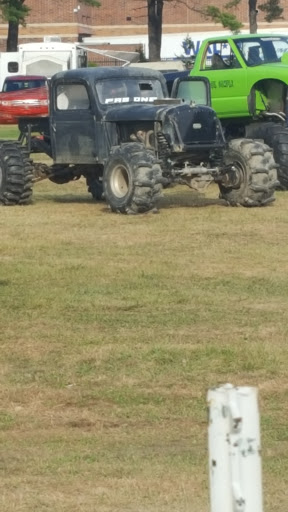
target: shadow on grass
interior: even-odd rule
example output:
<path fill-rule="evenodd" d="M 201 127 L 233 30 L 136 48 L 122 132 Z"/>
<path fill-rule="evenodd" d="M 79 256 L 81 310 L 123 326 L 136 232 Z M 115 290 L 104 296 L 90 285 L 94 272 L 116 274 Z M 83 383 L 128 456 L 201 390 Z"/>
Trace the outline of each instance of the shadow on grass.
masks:
<path fill-rule="evenodd" d="M 104 200 L 102 201 L 97 201 L 85 193 L 81 196 L 79 193 L 73 194 L 66 194 L 60 195 L 46 194 L 37 194 L 37 196 L 33 198 L 33 204 L 42 203 L 50 203 L 68 205 L 68 204 L 83 205 L 88 205 L 92 206 L 97 207 L 97 210 L 106 213 L 112 213 L 107 204 Z"/>
<path fill-rule="evenodd" d="M 212 205 L 227 206 L 226 201 L 215 197 L 207 197 L 203 194 L 192 190 L 180 189 L 175 190 L 171 189 L 168 191 L 164 191 L 162 196 L 158 202 L 157 206 L 161 209 L 165 209 L 181 207 L 187 207 L 194 208 L 211 206 Z M 72 193 L 62 193 L 64 195 L 47 193 L 39 193 L 34 199 L 35 203 L 41 201 L 65 204 L 86 204 L 103 205 L 103 211 L 108 209 L 108 206 L 105 200 L 101 201 L 97 201 L 84 191 L 83 194 L 79 193 L 79 189 Z"/>
<path fill-rule="evenodd" d="M 168 208 L 187 207 L 202 207 L 214 205 L 226 206 L 227 205 L 226 201 L 218 198 L 211 198 L 207 197 L 203 194 L 194 191 L 188 190 L 180 191 L 178 190 L 174 192 L 168 191 L 170 192 L 166 196 L 165 191 L 163 196 L 159 202 L 159 208 L 162 209 Z"/>
<path fill-rule="evenodd" d="M 201 195 L 196 195 L 192 193 L 187 195 L 179 193 L 177 193 L 161 198 L 157 205 L 160 210 L 163 209 L 186 207 L 194 208 L 199 207 L 205 207 L 213 205 L 228 206 L 225 200 L 214 198 L 208 198 Z M 35 200 L 37 202 L 41 201 L 65 204 L 86 204 L 103 205 L 103 211 L 108 210 L 108 206 L 105 201 L 97 201 L 85 195 L 70 195 L 57 196 L 50 194 L 39 195 Z"/>
<path fill-rule="evenodd" d="M 88 204 L 99 204 L 100 202 L 95 201 L 93 198 L 88 196 L 84 194 L 83 195 L 77 194 L 66 194 L 62 195 L 46 194 L 42 193 L 44 194 L 37 194 L 37 197 L 33 198 L 35 202 L 43 201 L 48 202 L 61 203 L 68 204 L 66 203 Z"/>

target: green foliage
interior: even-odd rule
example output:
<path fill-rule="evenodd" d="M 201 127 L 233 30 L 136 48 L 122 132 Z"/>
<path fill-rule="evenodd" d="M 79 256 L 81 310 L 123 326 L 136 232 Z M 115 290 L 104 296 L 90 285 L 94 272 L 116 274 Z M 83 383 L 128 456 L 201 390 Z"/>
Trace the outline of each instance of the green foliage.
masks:
<path fill-rule="evenodd" d="M 191 51 L 195 52 L 195 46 L 193 41 L 191 37 L 187 35 L 182 42 L 181 45 L 185 53 L 178 56 L 177 56 L 183 63 L 184 64 L 186 69 L 190 69 L 194 66 L 195 56 L 191 55 Z"/>
<path fill-rule="evenodd" d="M 140 47 L 135 48 L 135 52 L 138 52 L 139 54 L 139 62 L 146 62 L 148 61 L 145 56 L 145 53 L 142 45 L 138 46 Z"/>
<path fill-rule="evenodd" d="M 260 4 L 258 7 L 261 11 L 266 13 L 265 18 L 266 21 L 270 23 L 275 20 L 281 18 L 283 18 L 282 13 L 283 15 L 283 8 L 278 4 L 280 4 L 280 0 L 267 0 L 264 4 Z"/>
<path fill-rule="evenodd" d="M 227 11 L 223 11 L 217 7 L 212 5 L 208 5 L 205 11 L 205 15 L 211 18 L 212 18 L 213 21 L 217 23 L 221 23 L 224 28 L 228 28 L 230 30 L 234 33 L 237 33 L 244 26 L 241 22 L 237 20 L 236 16 L 232 14 Z"/>
<path fill-rule="evenodd" d="M 224 7 L 226 9 L 230 9 L 238 6 L 241 1 L 242 0 L 231 0 L 231 1 L 227 3 Z"/>
<path fill-rule="evenodd" d="M 82 3 L 89 6 L 96 7 L 100 7 L 101 5 L 101 3 L 99 1 L 95 0 L 79 0 L 80 2 L 81 3 Z"/>
<path fill-rule="evenodd" d="M 31 9 L 31 8 L 25 5 L 25 0 L 0 0 L 0 10 L 4 21 L 10 22 L 17 23 L 25 26 L 26 19 Z M 79 0 L 80 3 L 90 6 L 94 7 L 98 7 L 102 4 L 97 0 Z"/>
<path fill-rule="evenodd" d="M 25 25 L 25 21 L 30 11 L 29 7 L 25 5 L 24 0 L 0 0 L 0 9 L 3 19 L 8 22 L 19 23 L 17 24 Z"/>
<path fill-rule="evenodd" d="M 195 47 L 194 43 L 191 38 L 191 37 L 187 35 L 185 39 L 182 41 L 181 45 L 185 52 L 188 50 L 192 50 L 195 51 Z"/>

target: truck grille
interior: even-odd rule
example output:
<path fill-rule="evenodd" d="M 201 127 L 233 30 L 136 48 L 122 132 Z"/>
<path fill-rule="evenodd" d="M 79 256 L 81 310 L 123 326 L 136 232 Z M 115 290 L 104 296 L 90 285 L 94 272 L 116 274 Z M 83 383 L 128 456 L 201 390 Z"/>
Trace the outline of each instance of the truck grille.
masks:
<path fill-rule="evenodd" d="M 178 134 L 181 140 L 179 141 L 186 145 L 195 144 L 208 144 L 216 142 L 218 133 L 217 126 L 217 119 L 213 110 L 206 107 L 196 106 L 198 107 L 183 110 L 179 109 L 175 109 L 173 116 L 177 128 Z"/>

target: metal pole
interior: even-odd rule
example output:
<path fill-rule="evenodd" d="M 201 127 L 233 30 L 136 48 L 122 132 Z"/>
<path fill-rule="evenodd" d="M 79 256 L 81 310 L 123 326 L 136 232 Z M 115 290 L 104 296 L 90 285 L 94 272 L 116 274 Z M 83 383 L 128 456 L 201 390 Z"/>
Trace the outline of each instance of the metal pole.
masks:
<path fill-rule="evenodd" d="M 210 512 L 263 512 L 260 434 L 258 403 L 258 393 L 256 388 L 250 387 L 235 387 L 229 384 L 209 390 L 207 395 L 209 414 L 208 441 L 209 449 L 210 495 Z"/>

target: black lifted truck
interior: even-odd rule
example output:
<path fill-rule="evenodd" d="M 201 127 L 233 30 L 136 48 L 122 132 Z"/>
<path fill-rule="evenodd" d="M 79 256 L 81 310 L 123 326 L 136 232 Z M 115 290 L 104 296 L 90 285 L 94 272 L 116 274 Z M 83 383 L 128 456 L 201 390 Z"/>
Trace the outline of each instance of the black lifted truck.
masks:
<path fill-rule="evenodd" d="M 98 67 L 60 72 L 52 77 L 50 85 L 50 115 L 46 118 L 20 118 L 19 123 L 20 135 L 18 141 L 0 141 L 0 202 L 4 205 L 28 204 L 31 200 L 33 184 L 44 177 L 60 185 L 84 176 L 90 193 L 96 200 L 104 197 L 113 212 L 128 213 L 141 213 L 155 208 L 163 187 L 174 183 L 185 184 L 192 188 L 201 189 L 213 181 L 218 183 L 221 197 L 230 205 L 257 206 L 265 205 L 274 200 L 274 191 L 277 185 L 277 170 L 271 151 L 264 143 L 245 139 L 237 139 L 226 145 L 220 123 L 210 105 L 209 81 L 205 78 L 185 77 L 175 83 L 174 92 L 175 98 L 169 98 L 165 78 L 160 72 L 143 68 L 116 68 Z M 52 166 L 33 163 L 30 157 L 33 152 L 47 153 L 53 160 Z"/>

